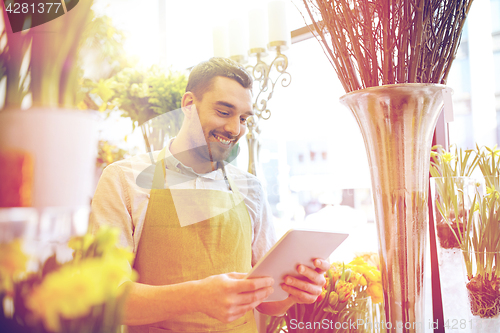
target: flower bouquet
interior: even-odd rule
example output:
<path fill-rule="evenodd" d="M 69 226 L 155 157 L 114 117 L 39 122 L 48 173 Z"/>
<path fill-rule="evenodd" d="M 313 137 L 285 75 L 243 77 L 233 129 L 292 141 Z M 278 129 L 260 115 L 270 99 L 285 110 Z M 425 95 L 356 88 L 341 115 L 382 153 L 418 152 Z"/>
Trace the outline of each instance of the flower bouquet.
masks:
<path fill-rule="evenodd" d="M 126 288 L 120 287 L 121 282 L 135 279 L 136 275 L 129 264 L 133 255 L 127 250 L 116 247 L 120 230 L 102 227 L 94 236 L 89 234 L 71 239 L 67 244 L 74 251 L 72 260 L 63 264 L 57 262 L 55 256 L 49 257 L 38 271 L 29 272 L 25 269 L 30 258 L 23 252 L 20 239 L 7 244 L 1 244 L 2 255 L 0 259 L 0 326 L 12 332 L 62 332 L 66 333 L 93 332 L 100 333 L 117 332 L 120 326 Z"/>
<path fill-rule="evenodd" d="M 271 333 L 285 332 L 289 333 L 296 332 L 349 332 L 353 331 L 380 332 L 385 332 L 383 308 L 383 293 L 380 270 L 375 266 L 368 264 L 362 256 L 358 256 L 348 264 L 338 263 L 333 263 L 325 275 L 326 283 L 321 294 L 313 304 L 296 304 L 289 309 L 283 317 L 270 317 L 266 332 Z"/>

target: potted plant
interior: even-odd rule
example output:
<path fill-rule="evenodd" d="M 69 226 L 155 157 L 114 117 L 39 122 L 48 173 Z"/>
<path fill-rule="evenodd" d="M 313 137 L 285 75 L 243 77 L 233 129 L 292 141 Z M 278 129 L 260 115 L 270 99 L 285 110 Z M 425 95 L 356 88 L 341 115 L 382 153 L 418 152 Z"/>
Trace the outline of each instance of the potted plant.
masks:
<path fill-rule="evenodd" d="M 460 154 L 455 158 L 461 161 L 460 167 L 454 169 L 450 167 L 450 161 L 455 159 L 454 155 L 439 148 L 431 167 L 431 173 L 438 177 L 433 179 L 436 185 L 435 205 L 453 237 L 461 252 L 465 269 L 467 295 L 469 300 L 471 313 L 482 318 L 488 318 L 497 317 L 500 313 L 500 267 L 498 263 L 500 256 L 500 230 L 498 221 L 500 221 L 500 195 L 498 191 L 500 184 L 500 149 L 476 146 L 474 153 L 476 155 L 472 163 L 468 164 L 466 159 Z M 471 171 L 477 164 L 484 178 L 479 180 L 462 177 L 452 177 L 458 169 Z M 458 173 L 464 175 L 470 175 L 470 172 Z M 470 149 L 465 156 L 470 156 Z M 441 177 L 447 175 L 451 177 Z"/>
<path fill-rule="evenodd" d="M 484 318 L 498 317 L 500 313 L 500 222 L 500 151 L 496 146 L 492 149 L 486 147 L 481 150 L 477 147 L 477 152 L 479 156 L 478 165 L 484 178 L 484 186 L 483 191 L 477 191 L 466 222 L 467 227 L 464 236 L 459 241 L 463 252 L 467 278 L 466 285 L 472 314 Z"/>
<path fill-rule="evenodd" d="M 146 141 L 147 149 L 157 150 L 162 148 L 166 137 L 175 136 L 179 130 L 183 119 L 183 114 L 180 110 L 181 102 L 187 83 L 186 77 L 182 72 L 167 71 L 157 66 L 152 66 L 146 70 L 138 68 L 125 68 L 111 78 L 94 82 L 87 80 L 85 84 L 93 101 L 98 100 L 95 104 L 101 111 L 108 110 L 119 110 L 122 116 L 131 119 L 134 130 L 139 125 Z"/>
<path fill-rule="evenodd" d="M 97 140 L 96 116 L 89 111 L 78 111 L 76 107 L 80 98 L 80 82 L 81 70 L 78 64 L 78 54 L 86 28 L 91 24 L 92 13 L 90 8 L 93 1 L 82 1 L 76 5 L 66 2 L 67 7 L 71 9 L 64 14 L 43 24 L 13 34 L 5 9 L 14 2 L 10 0 L 4 3 L 3 33 L 6 38 L 6 45 L 2 53 L 2 63 L 7 82 L 6 98 L 4 107 L 0 112 L 0 152 L 15 151 L 31 156 L 33 161 L 33 184 L 31 205 L 40 208 L 58 206 L 88 209 L 92 188 Z M 9 174 L 0 175 L 7 178 Z"/>
<path fill-rule="evenodd" d="M 24 57 L 29 47 L 31 40 L 31 34 L 25 31 L 14 34 L 10 28 L 9 21 L 5 8 L 3 8 L 1 38 L 7 41 L 6 45 L 0 50 L 0 70 L 1 78 L 5 78 L 6 82 L 6 88 L 5 99 L 3 102 L 3 108 L 8 109 L 13 108 L 17 109 L 21 107 L 22 102 L 28 91 L 26 85 L 27 79 L 26 70 L 22 71 L 21 69 Z"/>

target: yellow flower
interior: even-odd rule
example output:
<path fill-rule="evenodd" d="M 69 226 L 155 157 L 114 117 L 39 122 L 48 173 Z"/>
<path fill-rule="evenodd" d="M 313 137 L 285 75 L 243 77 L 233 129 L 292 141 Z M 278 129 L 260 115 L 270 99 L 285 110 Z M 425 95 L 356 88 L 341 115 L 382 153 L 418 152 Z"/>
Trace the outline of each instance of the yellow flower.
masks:
<path fill-rule="evenodd" d="M 361 277 L 359 281 L 359 283 L 360 285 L 365 286 L 367 285 L 367 281 L 365 277 L 362 275 L 361 276 Z"/>
<path fill-rule="evenodd" d="M 119 284 L 126 279 L 135 280 L 136 276 L 131 270 L 126 258 L 120 257 L 115 254 L 99 258 L 84 259 L 75 265 L 67 265 L 47 275 L 40 285 L 36 286 L 26 301 L 26 307 L 32 311 L 35 316 L 42 319 L 46 328 L 50 331 L 58 331 L 60 327 L 60 319 L 71 319 L 83 317 L 89 313 L 94 306 L 102 304 L 120 295 L 121 291 Z"/>
<path fill-rule="evenodd" d="M 76 251 L 81 251 L 85 252 L 94 241 L 95 237 L 92 234 L 88 233 L 82 236 L 72 237 L 68 242 L 68 247 Z"/>
<path fill-rule="evenodd" d="M 444 163 L 448 164 L 455 160 L 456 158 L 457 157 L 449 152 L 446 152 L 442 154 L 442 159 Z"/>
<path fill-rule="evenodd" d="M 349 282 L 351 282 L 352 283 L 354 288 L 360 284 L 360 281 L 363 276 L 363 275 L 357 272 L 353 272 L 350 277 Z M 366 283 L 366 280 L 365 281 Z"/>
<path fill-rule="evenodd" d="M 490 150 L 489 151 L 490 157 L 491 155 L 494 159 L 496 156 L 500 156 L 500 149 L 498 149 L 496 143 L 493 148 Z"/>
<path fill-rule="evenodd" d="M 41 284 L 34 288 L 33 291 L 26 300 L 26 307 L 32 311 L 35 316 L 42 319 L 46 328 L 51 331 L 57 331 L 61 328 L 59 321 L 61 317 L 69 319 L 83 316 L 89 313 L 91 306 L 98 304 L 100 300 L 99 289 L 100 282 L 97 278 L 97 272 L 90 272 L 83 267 L 75 266 L 65 266 L 58 270 L 47 275 L 44 279 Z"/>
<path fill-rule="evenodd" d="M 117 228 L 113 228 L 106 225 L 102 225 L 99 229 L 95 235 L 95 240 L 98 245 L 98 252 L 105 252 L 115 247 L 118 242 L 120 234 L 120 230 Z"/>
<path fill-rule="evenodd" d="M 55 271 L 46 275 L 42 282 L 32 290 L 26 299 L 26 307 L 31 310 L 36 317 L 42 319 L 46 329 L 55 332 L 60 330 L 60 320 L 80 318 L 88 314 L 95 306 L 104 304 L 121 295 L 123 289 L 119 287 L 125 280 L 137 280 L 137 273 L 131 269 L 131 262 L 134 254 L 125 249 L 115 247 L 119 237 L 119 230 L 115 228 L 103 227 L 94 236 L 89 234 L 71 239 L 68 245 L 76 251 L 74 260 Z"/>
<path fill-rule="evenodd" d="M 359 253 L 355 259 L 361 258 L 370 266 L 378 267 L 376 268 L 379 269 L 380 263 L 380 262 L 378 253 L 370 252 L 365 252 L 363 253 Z"/>
<path fill-rule="evenodd" d="M 496 191 L 494 184 L 493 186 L 493 183 L 491 187 L 486 187 L 487 196 L 489 197 L 493 197 L 494 196 L 497 200 L 500 196 L 500 195 L 497 190 Z"/>
<path fill-rule="evenodd" d="M 8 291 L 12 290 L 13 286 L 13 281 L 17 276 L 25 271 L 28 258 L 22 250 L 22 245 L 20 240 L 15 240 L 9 243 L 0 243 L 0 291 L 4 290 Z"/>
<path fill-rule="evenodd" d="M 371 297 L 373 302 L 376 303 L 381 303 L 383 300 L 383 289 L 381 283 L 371 283 L 373 284 L 369 284 L 367 290 L 368 293 Z"/>
<path fill-rule="evenodd" d="M 381 273 L 377 269 L 373 267 L 374 268 L 369 269 L 368 268 L 364 274 L 364 275 L 368 282 L 368 283 L 375 282 L 380 282 L 381 280 Z"/>
<path fill-rule="evenodd" d="M 365 260 L 364 261 L 363 257 L 359 256 L 355 258 L 348 264 L 350 265 L 354 265 L 365 266 L 367 264 Z"/>
<path fill-rule="evenodd" d="M 339 296 L 335 291 L 331 291 L 329 297 L 328 302 L 331 307 L 335 307 L 337 304 L 339 300 Z"/>

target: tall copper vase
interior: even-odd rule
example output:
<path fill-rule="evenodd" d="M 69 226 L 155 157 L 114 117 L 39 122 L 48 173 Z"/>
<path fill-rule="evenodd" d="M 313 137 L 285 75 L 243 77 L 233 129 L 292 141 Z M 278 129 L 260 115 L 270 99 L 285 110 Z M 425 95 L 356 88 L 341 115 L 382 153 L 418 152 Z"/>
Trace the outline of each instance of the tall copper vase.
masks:
<path fill-rule="evenodd" d="M 341 98 L 341 102 L 347 105 L 353 113 L 362 132 L 370 166 L 374 202 L 379 241 L 379 247 L 386 316 L 388 332 L 424 332 L 424 259 L 428 218 L 427 200 L 430 152 L 433 132 L 443 104 L 442 93 L 443 85 L 410 83 L 373 87 L 348 93 Z"/>

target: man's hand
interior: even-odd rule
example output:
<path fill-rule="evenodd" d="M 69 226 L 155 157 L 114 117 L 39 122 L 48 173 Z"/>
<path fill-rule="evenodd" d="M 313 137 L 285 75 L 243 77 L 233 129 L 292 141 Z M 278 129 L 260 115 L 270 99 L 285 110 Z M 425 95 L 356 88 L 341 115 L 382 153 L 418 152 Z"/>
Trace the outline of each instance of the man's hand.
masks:
<path fill-rule="evenodd" d="M 242 316 L 248 311 L 253 309 L 269 296 L 273 291 L 273 279 L 268 277 L 265 278 L 243 279 L 247 275 L 243 273 L 229 273 L 226 274 L 211 276 L 200 281 L 200 286 L 197 298 L 198 305 L 197 308 L 202 312 L 225 323 L 231 322 Z"/>
<path fill-rule="evenodd" d="M 330 265 L 327 261 L 320 259 L 315 259 L 314 262 L 315 269 L 312 269 L 304 265 L 297 265 L 297 272 L 302 275 L 306 279 L 300 279 L 290 276 L 286 276 L 284 280 L 285 282 L 281 285 L 283 290 L 290 294 L 290 299 L 294 301 L 294 303 L 301 303 L 310 304 L 315 302 L 317 298 L 322 292 L 322 288 L 326 282 L 324 274 L 330 267 Z"/>
<path fill-rule="evenodd" d="M 261 303 L 258 308 L 259 312 L 273 316 L 281 316 L 292 306 L 297 303 L 313 303 L 321 293 L 323 287 L 326 282 L 323 274 L 330 268 L 330 264 L 326 261 L 321 259 L 315 259 L 314 262 L 315 270 L 299 264 L 296 271 L 305 278 L 301 279 L 290 276 L 285 276 L 285 282 L 281 286 L 283 290 L 291 295 L 286 299 L 282 301 Z"/>

